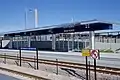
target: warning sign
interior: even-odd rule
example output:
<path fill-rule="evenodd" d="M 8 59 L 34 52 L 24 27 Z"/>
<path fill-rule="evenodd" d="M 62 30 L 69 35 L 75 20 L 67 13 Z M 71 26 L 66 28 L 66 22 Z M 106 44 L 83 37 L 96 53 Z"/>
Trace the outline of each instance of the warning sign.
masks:
<path fill-rule="evenodd" d="M 100 59 L 99 50 L 90 50 L 90 54 L 93 59 Z"/>
<path fill-rule="evenodd" d="M 90 50 L 88 49 L 83 49 L 82 52 L 82 56 L 90 56 Z"/>

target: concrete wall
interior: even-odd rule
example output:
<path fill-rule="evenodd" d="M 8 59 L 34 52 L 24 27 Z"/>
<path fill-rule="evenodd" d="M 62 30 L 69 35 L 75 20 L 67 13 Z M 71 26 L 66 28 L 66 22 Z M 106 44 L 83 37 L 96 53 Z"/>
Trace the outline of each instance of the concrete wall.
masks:
<path fill-rule="evenodd" d="M 95 42 L 95 48 L 98 49 L 102 50 L 105 49 L 112 49 L 114 52 L 115 50 L 120 48 L 120 43 L 105 43 L 99 42 Z"/>

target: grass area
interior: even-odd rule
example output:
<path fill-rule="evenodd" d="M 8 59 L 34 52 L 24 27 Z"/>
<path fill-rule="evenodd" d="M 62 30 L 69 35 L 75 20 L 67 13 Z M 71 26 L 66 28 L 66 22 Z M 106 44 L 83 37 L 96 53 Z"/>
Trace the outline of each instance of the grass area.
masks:
<path fill-rule="evenodd" d="M 100 52 L 109 53 L 114 53 L 114 51 L 110 49 L 103 49 L 105 50 L 100 50 Z"/>

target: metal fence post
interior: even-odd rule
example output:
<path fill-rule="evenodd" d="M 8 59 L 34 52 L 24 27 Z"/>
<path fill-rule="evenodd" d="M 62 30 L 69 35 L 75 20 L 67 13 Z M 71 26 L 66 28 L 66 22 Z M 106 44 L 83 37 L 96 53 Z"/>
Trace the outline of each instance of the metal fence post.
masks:
<path fill-rule="evenodd" d="M 58 59 L 56 59 L 56 73 L 58 76 Z"/>
<path fill-rule="evenodd" d="M 90 75 L 90 60 L 89 63 L 89 80 L 91 80 Z"/>
<path fill-rule="evenodd" d="M 4 53 L 4 62 L 6 65 L 6 53 Z"/>
<path fill-rule="evenodd" d="M 36 57 L 34 55 L 34 68 L 36 71 Z"/>
<path fill-rule="evenodd" d="M 17 54 L 17 60 L 19 63 L 19 54 Z"/>
<path fill-rule="evenodd" d="M 38 62 L 38 49 L 36 49 L 36 53 L 37 63 L 37 71 L 39 69 Z"/>
<path fill-rule="evenodd" d="M 21 49 L 19 49 L 19 53 L 20 61 L 20 67 L 21 65 Z"/>
<path fill-rule="evenodd" d="M 17 66 L 19 66 L 19 62 L 18 64 L 19 60 L 19 54 L 17 54 L 17 62 L 16 60 Z"/>

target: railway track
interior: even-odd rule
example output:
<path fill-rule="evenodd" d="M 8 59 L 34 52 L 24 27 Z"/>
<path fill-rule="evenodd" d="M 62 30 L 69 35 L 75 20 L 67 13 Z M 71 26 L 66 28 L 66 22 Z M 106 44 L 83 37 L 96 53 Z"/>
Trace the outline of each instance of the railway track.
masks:
<path fill-rule="evenodd" d="M 85 66 L 87 65 L 80 63 L 67 62 L 63 61 L 60 61 L 50 60 L 42 59 L 38 59 L 38 63 L 43 64 L 56 65 L 66 67 L 78 69 L 82 69 L 84 70 L 87 68 Z M 110 74 L 115 75 L 120 75 L 120 68 L 116 68 L 103 66 L 96 66 L 96 71 L 100 73 Z M 1 55 L 0 53 L 0 58 L 10 59 L 15 60 L 20 60 L 20 58 L 17 56 L 5 55 Z M 34 62 L 36 61 L 36 59 L 27 57 L 22 57 L 21 56 L 21 61 Z M 90 65 L 90 70 L 93 71 L 94 71 L 93 66 L 94 65 Z"/>

